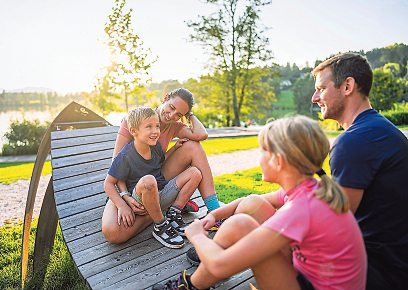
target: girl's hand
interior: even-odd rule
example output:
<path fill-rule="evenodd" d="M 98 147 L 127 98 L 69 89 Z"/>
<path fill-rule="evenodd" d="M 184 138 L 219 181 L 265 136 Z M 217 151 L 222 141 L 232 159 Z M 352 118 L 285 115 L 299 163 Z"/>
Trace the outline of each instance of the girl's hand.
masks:
<path fill-rule="evenodd" d="M 120 227 L 121 223 L 121 221 L 125 228 L 132 227 L 135 220 L 135 215 L 131 208 L 129 206 L 125 205 L 126 206 L 119 207 L 118 210 L 118 223 Z"/>
<path fill-rule="evenodd" d="M 200 219 L 195 219 L 195 221 L 188 226 L 185 231 L 187 237 L 192 243 L 192 239 L 197 235 L 203 234 L 206 236 L 208 236 L 208 232 L 204 229 L 202 221 L 198 220 Z"/>
<path fill-rule="evenodd" d="M 177 149 L 179 148 L 186 142 L 190 140 L 187 138 L 181 138 L 178 140 L 177 141 L 174 146 L 176 150 Z"/>
<path fill-rule="evenodd" d="M 215 216 L 210 213 L 205 217 L 201 220 L 201 221 L 203 225 L 203 227 L 205 230 L 209 230 L 211 227 L 215 225 L 216 221 Z"/>
<path fill-rule="evenodd" d="M 147 213 L 147 211 L 143 205 L 139 203 L 136 199 L 130 196 L 126 195 L 123 198 L 125 201 L 136 215 L 146 215 Z"/>

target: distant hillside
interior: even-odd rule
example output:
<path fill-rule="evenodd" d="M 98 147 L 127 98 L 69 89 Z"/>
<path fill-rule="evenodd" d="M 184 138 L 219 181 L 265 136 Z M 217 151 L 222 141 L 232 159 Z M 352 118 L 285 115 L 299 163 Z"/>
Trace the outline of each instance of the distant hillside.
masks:
<path fill-rule="evenodd" d="M 8 91 L 6 92 L 15 93 L 51 93 L 56 91 L 49 88 L 41 87 L 25 87 L 21 89 L 16 89 Z"/>

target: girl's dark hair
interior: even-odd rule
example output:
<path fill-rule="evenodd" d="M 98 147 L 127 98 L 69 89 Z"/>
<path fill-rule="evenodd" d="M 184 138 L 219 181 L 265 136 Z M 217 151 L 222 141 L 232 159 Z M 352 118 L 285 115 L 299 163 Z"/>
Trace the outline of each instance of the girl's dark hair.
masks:
<path fill-rule="evenodd" d="M 167 94 L 169 98 L 172 98 L 179 97 L 187 103 L 189 107 L 189 110 L 190 112 L 194 104 L 194 100 L 193 95 L 190 91 L 184 88 L 178 88 L 171 91 Z"/>

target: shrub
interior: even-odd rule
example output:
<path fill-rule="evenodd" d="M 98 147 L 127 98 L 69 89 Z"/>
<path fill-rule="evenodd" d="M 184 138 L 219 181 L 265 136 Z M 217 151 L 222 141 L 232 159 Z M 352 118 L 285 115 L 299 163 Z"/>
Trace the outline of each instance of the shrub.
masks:
<path fill-rule="evenodd" d="M 6 140 L 5 144 L 3 145 L 2 152 L 3 156 L 12 155 L 37 154 L 38 149 L 41 141 L 48 127 L 48 123 L 40 124 L 40 120 L 35 120 L 31 121 L 24 119 L 20 123 L 17 119 L 11 123 L 9 131 L 6 132 L 4 136 Z"/>
<path fill-rule="evenodd" d="M 390 111 L 382 113 L 384 117 L 385 117 L 395 125 L 398 126 L 404 125 L 408 125 L 408 112 L 406 111 Z"/>

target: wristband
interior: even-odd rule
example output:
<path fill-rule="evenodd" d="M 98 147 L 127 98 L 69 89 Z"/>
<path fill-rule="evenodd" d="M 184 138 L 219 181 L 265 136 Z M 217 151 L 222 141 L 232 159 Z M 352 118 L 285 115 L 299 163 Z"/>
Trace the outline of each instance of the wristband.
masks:
<path fill-rule="evenodd" d="M 131 194 L 127 191 L 123 191 L 119 193 L 119 194 L 122 199 L 124 195 L 125 196 L 126 195 L 131 197 Z"/>
<path fill-rule="evenodd" d="M 187 116 L 188 121 L 190 121 L 191 116 L 195 115 L 194 114 L 194 113 L 190 111 Z"/>

